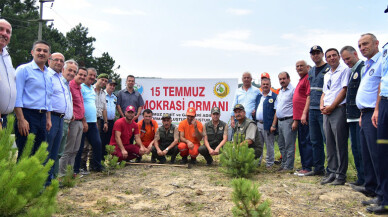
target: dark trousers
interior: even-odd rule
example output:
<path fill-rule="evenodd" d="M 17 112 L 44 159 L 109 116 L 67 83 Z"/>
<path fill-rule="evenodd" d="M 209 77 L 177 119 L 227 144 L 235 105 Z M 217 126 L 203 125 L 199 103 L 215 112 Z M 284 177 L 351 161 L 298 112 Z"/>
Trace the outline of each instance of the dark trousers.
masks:
<path fill-rule="evenodd" d="M 377 138 L 377 129 L 373 125 L 371 120 L 372 114 L 373 116 L 373 111 L 369 111 L 362 114 L 361 126 L 360 133 L 360 141 L 362 148 L 362 157 L 364 165 L 365 185 L 366 190 L 371 192 L 375 192 L 379 196 L 381 197 L 378 175 L 379 167 L 378 159 Z M 386 165 L 383 167 L 386 168 Z"/>
<path fill-rule="evenodd" d="M 98 172 L 102 170 L 101 159 L 102 154 L 101 153 L 101 141 L 98 128 L 97 129 L 97 125 L 94 121 L 93 123 L 88 123 L 88 131 L 82 135 L 81 143 L 80 148 L 75 159 L 74 167 L 74 171 L 75 173 L 79 173 L 80 166 L 81 162 L 81 158 L 83 150 L 85 138 L 87 138 L 92 147 L 93 155 L 93 160 L 89 163 L 95 168 L 91 168 L 92 171 L 96 171 Z"/>
<path fill-rule="evenodd" d="M 29 133 L 35 134 L 35 138 L 31 154 L 32 155 L 37 151 L 43 141 L 46 141 L 46 113 L 39 113 L 39 112 L 35 110 L 27 109 L 23 108 L 22 110 L 24 117 L 27 121 L 29 123 L 29 127 L 30 127 Z M 15 139 L 18 150 L 18 161 L 21 156 L 27 140 L 27 136 L 22 136 L 19 132 L 17 122 L 17 118 L 15 118 L 14 128 L 15 134 L 16 139 Z"/>
<path fill-rule="evenodd" d="M 312 146 L 313 154 L 313 161 L 314 171 L 317 172 L 323 172 L 324 170 L 325 156 L 324 147 L 324 143 L 325 139 L 323 127 L 323 115 L 322 115 L 320 110 L 314 109 L 310 109 L 309 112 L 309 125 L 310 141 Z"/>
<path fill-rule="evenodd" d="M 2 127 L 2 128 L 6 128 L 7 126 L 7 115 L 9 114 L 1 114 L 1 118 L 3 118 Z"/>
<path fill-rule="evenodd" d="M 354 159 L 355 166 L 357 171 L 357 183 L 361 184 L 361 185 L 365 183 L 364 176 L 364 169 L 362 157 L 362 150 L 360 142 L 360 131 L 359 122 L 348 122 L 349 126 L 351 145 L 352 151 Z"/>
<path fill-rule="evenodd" d="M 52 126 L 50 130 L 47 134 L 47 138 L 48 146 L 47 150 L 49 153 L 49 159 L 51 159 L 55 162 L 57 158 L 60 144 L 62 139 L 63 127 L 63 119 L 58 116 L 51 114 L 51 118 Z M 49 172 L 49 176 L 46 185 L 48 185 L 51 183 L 51 179 L 55 178 L 54 175 L 54 171 L 55 165 L 53 165 Z"/>
<path fill-rule="evenodd" d="M 114 120 L 108 120 L 108 131 L 106 132 L 103 131 L 103 126 L 103 122 L 105 121 L 101 120 L 100 126 L 102 126 L 100 129 L 100 136 L 102 144 L 102 159 L 104 159 L 104 156 L 107 154 L 105 148 L 106 145 L 109 145 L 112 134 L 112 132 L 114 124 Z"/>
<path fill-rule="evenodd" d="M 174 147 L 169 150 L 168 149 L 167 155 L 170 155 L 172 160 L 175 160 L 176 157 L 179 152 L 178 145 L 175 145 Z M 152 155 L 152 156 L 156 158 L 160 161 L 161 161 L 165 160 L 165 156 L 159 156 L 157 153 L 157 151 L 154 145 L 151 149 Z M 164 147 L 159 144 L 159 148 L 163 151 L 164 149 L 168 147 L 168 145 Z"/>
<path fill-rule="evenodd" d="M 382 205 L 388 206 L 388 167 L 387 169 L 388 163 L 388 100 L 383 98 L 380 102 L 379 107 L 378 125 L 377 132 L 377 141 L 378 161 L 378 165 L 380 165 L 379 170 L 379 176 L 382 195 Z"/>
<path fill-rule="evenodd" d="M 299 150 L 301 158 L 302 169 L 305 170 L 311 171 L 313 164 L 313 150 L 311 142 L 310 143 L 309 125 L 303 125 L 299 120 L 298 127 L 298 138 Z"/>

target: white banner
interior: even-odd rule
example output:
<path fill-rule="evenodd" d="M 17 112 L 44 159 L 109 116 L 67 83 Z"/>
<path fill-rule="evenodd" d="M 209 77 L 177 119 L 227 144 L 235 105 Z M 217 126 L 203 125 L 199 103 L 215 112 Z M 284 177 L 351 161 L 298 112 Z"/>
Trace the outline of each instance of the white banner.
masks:
<path fill-rule="evenodd" d="M 211 119 L 210 112 L 211 108 L 216 106 L 220 108 L 221 112 L 221 117 L 220 119 L 227 123 L 230 121 L 230 113 L 232 110 L 232 106 L 234 94 L 238 86 L 238 78 L 232 79 L 143 79 L 137 78 L 136 81 L 135 87 L 142 95 L 145 105 L 143 109 L 151 109 L 153 112 L 153 118 L 161 125 L 161 117 L 164 113 L 168 113 L 171 115 L 173 123 L 177 125 L 186 118 L 186 112 L 189 106 L 196 108 L 196 119 L 204 124 Z M 122 87 L 125 88 L 125 79 L 122 79 Z"/>

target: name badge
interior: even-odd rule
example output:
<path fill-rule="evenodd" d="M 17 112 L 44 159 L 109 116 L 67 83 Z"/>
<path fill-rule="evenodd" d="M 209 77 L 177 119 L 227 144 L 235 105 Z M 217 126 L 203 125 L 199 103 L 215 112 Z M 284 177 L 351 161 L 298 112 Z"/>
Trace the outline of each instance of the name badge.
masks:
<path fill-rule="evenodd" d="M 273 99 L 269 99 L 269 103 L 273 103 Z"/>
<path fill-rule="evenodd" d="M 219 130 L 223 130 L 223 129 L 222 125 L 220 128 L 219 126 Z"/>
<path fill-rule="evenodd" d="M 171 128 L 170 133 L 173 133 L 173 130 Z"/>
<path fill-rule="evenodd" d="M 357 72 L 356 72 L 353 77 L 353 79 L 357 79 L 359 75 L 358 74 Z"/>

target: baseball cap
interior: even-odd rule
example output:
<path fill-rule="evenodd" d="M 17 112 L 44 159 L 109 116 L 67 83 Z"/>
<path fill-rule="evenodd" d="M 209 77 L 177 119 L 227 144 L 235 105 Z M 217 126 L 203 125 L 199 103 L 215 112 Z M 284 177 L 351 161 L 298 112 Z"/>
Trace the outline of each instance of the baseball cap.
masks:
<path fill-rule="evenodd" d="M 319 51 L 323 53 L 323 49 L 318 45 L 313 45 L 315 46 L 311 47 L 310 52 L 311 53 L 314 51 Z"/>
<path fill-rule="evenodd" d="M 117 85 L 116 81 L 112 79 L 109 79 L 108 82 L 108 84 L 113 84 Z"/>
<path fill-rule="evenodd" d="M 108 74 L 104 73 L 100 74 L 97 78 L 97 79 L 104 78 L 109 79 L 109 78 Z"/>
<path fill-rule="evenodd" d="M 211 114 L 216 113 L 220 114 L 220 110 L 219 107 L 213 107 L 211 110 Z"/>
<path fill-rule="evenodd" d="M 384 13 L 388 13 L 388 7 L 387 5 L 387 9 L 385 9 Z"/>
<path fill-rule="evenodd" d="M 261 78 L 266 78 L 270 79 L 270 75 L 266 72 L 264 72 L 261 74 Z"/>
<path fill-rule="evenodd" d="M 130 111 L 135 112 L 135 107 L 131 105 L 129 105 L 126 109 L 127 113 L 128 112 Z"/>
<path fill-rule="evenodd" d="M 195 116 L 196 116 L 196 111 L 194 107 L 189 107 L 187 111 L 186 115 Z"/>
<path fill-rule="evenodd" d="M 171 119 L 171 118 L 170 114 L 166 113 L 162 115 L 162 119 Z"/>
<path fill-rule="evenodd" d="M 244 106 L 241 104 L 236 104 L 233 109 L 234 112 L 237 108 L 238 109 L 245 110 Z"/>

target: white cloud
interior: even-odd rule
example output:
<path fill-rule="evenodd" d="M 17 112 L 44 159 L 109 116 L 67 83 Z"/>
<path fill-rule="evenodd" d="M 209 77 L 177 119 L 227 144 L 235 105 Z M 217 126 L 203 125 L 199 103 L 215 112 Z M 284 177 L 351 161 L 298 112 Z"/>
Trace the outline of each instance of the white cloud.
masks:
<path fill-rule="evenodd" d="M 139 10 L 128 10 L 130 11 L 123 10 L 119 8 L 106 8 L 108 9 L 104 9 L 103 12 L 107 14 L 118 15 L 127 15 L 140 16 L 145 15 L 147 14 L 143 11 Z"/>
<path fill-rule="evenodd" d="M 239 16 L 251 14 L 253 12 L 250 10 L 244 9 L 240 9 L 230 8 L 225 11 L 230 14 Z"/>
<path fill-rule="evenodd" d="M 221 50 L 234 51 L 255 52 L 260 54 L 271 55 L 276 55 L 283 49 L 276 45 L 260 45 L 246 42 L 251 35 L 251 30 L 237 30 L 235 31 L 230 31 L 218 34 L 213 38 L 198 40 L 190 40 L 182 42 L 181 46 L 192 47 L 196 47 L 217 49 Z"/>

